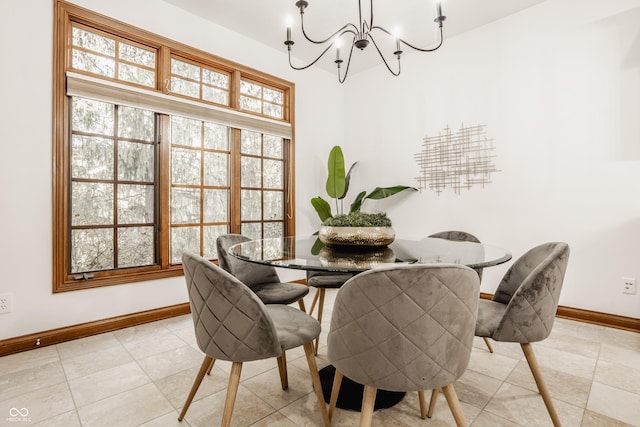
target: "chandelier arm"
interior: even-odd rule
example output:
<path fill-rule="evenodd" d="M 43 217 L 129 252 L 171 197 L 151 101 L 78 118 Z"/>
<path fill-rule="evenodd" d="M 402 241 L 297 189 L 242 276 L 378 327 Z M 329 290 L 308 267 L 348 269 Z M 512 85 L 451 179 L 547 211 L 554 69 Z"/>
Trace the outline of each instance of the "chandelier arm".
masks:
<path fill-rule="evenodd" d="M 347 62 L 347 64 L 343 78 L 340 77 L 340 67 L 338 67 L 338 82 L 342 84 L 346 80 L 349 70 L 349 68 L 353 51 L 354 44 L 352 40 L 349 56 Z"/>
<path fill-rule="evenodd" d="M 443 30 L 441 26 L 440 28 L 440 41 L 438 45 L 433 48 L 426 49 L 417 47 L 409 43 L 402 39 L 398 39 L 400 42 L 413 49 L 422 52 L 432 52 L 436 50 L 442 46 L 443 42 Z M 388 32 L 380 27 L 376 27 L 378 28 L 388 33 Z"/>
<path fill-rule="evenodd" d="M 369 37 L 373 43 L 379 55 L 386 67 L 392 75 L 397 76 L 399 76 L 401 71 L 400 63 L 400 59 L 398 56 L 398 71 L 396 72 L 393 71 L 379 48 L 375 40 L 371 34 L 369 34 Z"/>
<path fill-rule="evenodd" d="M 314 65 L 319 59 L 323 57 L 326 53 L 334 44 L 335 43 L 330 43 L 324 50 L 316 59 L 312 62 L 305 66 L 299 67 L 294 66 L 291 61 L 291 52 L 290 49 L 288 53 L 289 55 L 289 64 L 292 69 L 297 70 L 303 70 L 308 68 Z"/>
<path fill-rule="evenodd" d="M 343 27 L 336 31 L 324 40 L 314 40 L 308 36 L 304 27 L 304 23 L 303 14 L 301 14 L 301 27 L 302 33 L 307 41 L 316 44 L 323 44 L 334 38 L 336 35 L 340 34 L 340 36 L 346 33 L 351 33 L 355 35 L 357 34 L 358 30 L 354 24 L 350 23 L 345 24 Z M 355 30 L 348 29 L 350 27 L 354 28 Z"/>

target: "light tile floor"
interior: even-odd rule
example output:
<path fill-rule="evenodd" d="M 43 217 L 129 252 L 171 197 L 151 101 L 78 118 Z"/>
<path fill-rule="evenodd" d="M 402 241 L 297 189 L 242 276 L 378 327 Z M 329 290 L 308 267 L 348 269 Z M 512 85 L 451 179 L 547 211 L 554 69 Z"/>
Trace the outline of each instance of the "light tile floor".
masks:
<path fill-rule="evenodd" d="M 182 316 L 0 358 L 0 426 L 104 426 L 113 427 L 136 426 L 212 426 L 220 423 L 230 363 L 217 361 L 211 375 L 206 377 L 184 421 L 178 422 L 177 417 L 202 360 L 202 354 L 196 345 L 190 316 Z M 563 425 L 567 427 L 640 426 L 640 334 L 557 318 L 551 337 L 533 346 Z M 471 427 L 520 426 L 551 426 L 551 422 L 518 344 L 493 343 L 496 353 L 489 354 L 481 339 L 476 339 L 468 370 L 455 385 L 466 418 Z M 290 388 L 286 391 L 281 391 L 275 359 L 245 364 L 232 421 L 233 426 L 321 426 L 321 419 L 302 349 L 287 352 Z M 444 397 L 440 395 L 434 418 L 420 420 L 416 393 L 409 393 L 397 406 L 376 412 L 373 426 L 455 426 Z M 328 290 L 320 349 L 317 361 L 320 368 L 328 364 L 325 345 L 332 303 L 336 292 Z M 337 410 L 333 420 L 335 426 L 358 426 L 359 412 Z"/>

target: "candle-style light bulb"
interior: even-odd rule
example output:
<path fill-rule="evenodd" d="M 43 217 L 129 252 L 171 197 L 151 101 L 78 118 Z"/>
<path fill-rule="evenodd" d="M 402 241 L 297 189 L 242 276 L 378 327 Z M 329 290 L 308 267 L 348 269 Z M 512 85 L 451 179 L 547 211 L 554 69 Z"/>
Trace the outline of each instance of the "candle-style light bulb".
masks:
<path fill-rule="evenodd" d="M 436 6 L 437 4 L 437 17 L 441 17 L 442 15 L 442 3 L 441 1 L 437 1 Z"/>
<path fill-rule="evenodd" d="M 292 19 L 290 15 L 288 15 L 286 19 L 286 25 L 287 29 L 286 31 L 287 39 L 286 39 L 287 41 L 291 41 L 291 35 Z"/>

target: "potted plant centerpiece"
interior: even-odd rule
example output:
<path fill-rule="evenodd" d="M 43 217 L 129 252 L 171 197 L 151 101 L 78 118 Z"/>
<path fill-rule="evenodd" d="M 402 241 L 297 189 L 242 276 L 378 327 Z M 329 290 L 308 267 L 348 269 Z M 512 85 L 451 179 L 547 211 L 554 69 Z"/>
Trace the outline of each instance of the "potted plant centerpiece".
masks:
<path fill-rule="evenodd" d="M 385 213 L 369 213 L 361 212 L 362 205 L 368 199 L 383 199 L 406 190 L 418 191 L 415 187 L 403 186 L 398 186 L 382 188 L 377 187 L 369 193 L 365 191 L 360 192 L 350 206 L 349 212 L 345 214 L 343 210 L 343 201 L 348 192 L 351 172 L 356 163 L 354 163 L 346 173 L 343 153 L 339 146 L 334 146 L 330 153 L 328 161 L 328 176 L 326 184 L 326 190 L 329 197 L 335 200 L 336 215 L 332 213 L 331 205 L 321 197 L 312 198 L 311 202 L 323 224 L 319 231 L 319 240 L 327 246 L 336 248 L 345 247 L 355 247 L 365 249 L 385 247 L 394 241 L 395 235 L 391 221 Z"/>

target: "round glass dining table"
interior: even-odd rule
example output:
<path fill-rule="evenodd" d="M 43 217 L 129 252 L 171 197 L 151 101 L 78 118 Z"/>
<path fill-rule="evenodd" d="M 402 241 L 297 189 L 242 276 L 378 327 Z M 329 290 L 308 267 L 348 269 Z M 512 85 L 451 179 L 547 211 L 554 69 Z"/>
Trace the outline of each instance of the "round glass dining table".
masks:
<path fill-rule="evenodd" d="M 314 235 L 304 237 L 285 237 L 254 240 L 238 244 L 229 248 L 229 252 L 232 256 L 250 262 L 292 269 L 358 273 L 381 265 L 423 263 L 450 263 L 466 265 L 472 268 L 482 268 L 501 264 L 510 260 L 512 256 L 510 252 L 500 247 L 482 243 L 454 241 L 438 238 L 422 238 L 418 239 L 398 238 L 387 247 L 372 249 L 360 249 L 326 246 Z"/>
<path fill-rule="evenodd" d="M 292 269 L 357 273 L 381 266 L 420 263 L 448 263 L 461 264 L 473 268 L 484 268 L 504 263 L 511 259 L 511 253 L 500 247 L 479 243 L 454 241 L 438 238 L 425 238 L 415 239 L 397 238 L 388 247 L 373 249 L 360 249 L 326 246 L 315 236 L 270 238 L 249 241 L 231 246 L 228 251 L 232 256 L 250 262 Z M 347 409 L 359 410 L 362 399 L 363 386 L 344 376 L 338 398 L 336 407 Z M 403 398 L 406 393 L 383 390 L 378 390 L 375 405 L 376 409 L 393 406 Z M 328 403 L 333 381 L 334 369 L 331 364 L 319 371 L 325 399 Z"/>

